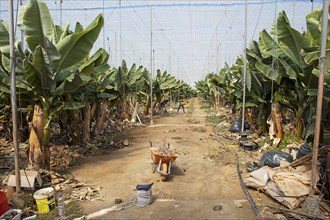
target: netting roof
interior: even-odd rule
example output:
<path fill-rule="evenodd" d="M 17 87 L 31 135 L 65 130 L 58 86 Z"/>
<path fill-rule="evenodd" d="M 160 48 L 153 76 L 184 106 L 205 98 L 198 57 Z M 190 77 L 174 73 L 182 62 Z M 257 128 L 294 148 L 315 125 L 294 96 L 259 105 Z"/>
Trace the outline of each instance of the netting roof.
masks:
<path fill-rule="evenodd" d="M 242 54 L 244 42 L 245 0 L 193 0 L 189 1 L 143 0 L 61 0 L 45 0 L 51 12 L 55 24 L 60 24 L 64 27 L 67 22 L 71 23 L 73 29 L 77 20 L 85 27 L 100 13 L 104 13 L 105 27 L 96 43 L 95 49 L 102 47 L 111 53 L 110 65 L 117 66 L 121 64 L 121 59 L 125 59 L 129 65 L 134 63 L 150 68 L 151 40 L 150 42 L 151 25 L 153 35 L 154 69 L 166 70 L 178 78 L 192 84 L 194 81 L 202 79 L 207 73 L 218 71 L 226 62 L 230 64 L 234 62 L 238 56 Z M 306 30 L 305 17 L 313 9 L 322 7 L 322 0 L 248 0 L 248 14 L 247 19 L 248 25 L 247 38 L 249 43 L 252 39 L 257 40 L 259 32 L 263 29 L 269 30 L 272 22 L 280 11 L 284 10 L 290 20 L 291 25 L 300 31 Z M 8 0 L 0 0 L 0 18 L 7 21 L 8 7 Z M 23 4 L 27 1 L 23 0 Z"/>

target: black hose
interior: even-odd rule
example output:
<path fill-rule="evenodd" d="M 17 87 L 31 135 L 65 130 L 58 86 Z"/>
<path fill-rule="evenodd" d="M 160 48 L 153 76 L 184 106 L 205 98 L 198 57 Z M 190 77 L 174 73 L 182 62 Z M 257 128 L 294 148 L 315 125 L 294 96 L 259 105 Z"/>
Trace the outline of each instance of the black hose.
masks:
<path fill-rule="evenodd" d="M 240 171 L 238 159 L 238 157 L 236 157 L 236 163 L 238 175 L 239 177 L 240 183 L 245 194 L 246 195 L 249 202 L 256 216 L 258 216 L 260 212 L 254 201 L 249 192 L 246 186 L 243 181 Z"/>

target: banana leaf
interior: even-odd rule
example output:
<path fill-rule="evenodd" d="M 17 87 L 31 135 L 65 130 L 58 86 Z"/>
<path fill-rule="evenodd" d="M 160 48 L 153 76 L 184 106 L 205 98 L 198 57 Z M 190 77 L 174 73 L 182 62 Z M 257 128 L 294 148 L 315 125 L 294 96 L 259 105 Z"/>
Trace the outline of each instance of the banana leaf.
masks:
<path fill-rule="evenodd" d="M 278 40 L 285 44 L 290 50 L 293 54 L 295 56 L 296 60 L 300 60 L 300 53 L 302 49 L 308 47 L 308 42 L 306 38 L 299 32 L 291 27 L 288 19 L 286 13 L 283 11 L 279 13 L 277 20 L 277 36 Z"/>
<path fill-rule="evenodd" d="M 9 55 L 10 51 L 9 33 L 9 29 L 8 24 L 7 24 L 2 20 L 0 20 L 0 52 L 3 54 Z"/>
<path fill-rule="evenodd" d="M 56 71 L 57 75 L 62 70 L 71 66 L 81 61 L 88 55 L 94 44 L 99 35 L 101 29 L 102 29 L 104 21 L 102 15 L 99 15 L 84 31 L 77 33 L 72 34 L 66 37 L 62 40 L 56 44 L 56 49 L 60 52 L 61 56 L 60 63 L 59 61 L 59 66 Z"/>
<path fill-rule="evenodd" d="M 52 19 L 46 3 L 42 2 L 38 0 L 29 0 L 26 4 L 22 5 L 19 9 L 18 21 L 18 25 L 23 32 L 26 38 L 26 41 L 32 53 L 38 45 L 40 45 L 45 48 L 45 38 L 52 39 L 53 35 L 53 29 L 54 27 Z"/>

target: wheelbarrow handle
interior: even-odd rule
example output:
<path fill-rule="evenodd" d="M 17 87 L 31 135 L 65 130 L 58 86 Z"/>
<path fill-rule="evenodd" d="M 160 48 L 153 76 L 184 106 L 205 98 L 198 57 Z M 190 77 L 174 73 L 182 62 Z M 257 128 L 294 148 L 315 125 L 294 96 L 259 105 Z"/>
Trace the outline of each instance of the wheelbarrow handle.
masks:
<path fill-rule="evenodd" d="M 161 171 L 162 165 L 162 158 L 161 158 L 158 165 L 157 171 L 163 175 L 167 176 L 168 174 L 169 176 L 171 168 L 172 163 L 170 160 L 169 163 L 168 169 L 166 174 L 165 174 Z"/>

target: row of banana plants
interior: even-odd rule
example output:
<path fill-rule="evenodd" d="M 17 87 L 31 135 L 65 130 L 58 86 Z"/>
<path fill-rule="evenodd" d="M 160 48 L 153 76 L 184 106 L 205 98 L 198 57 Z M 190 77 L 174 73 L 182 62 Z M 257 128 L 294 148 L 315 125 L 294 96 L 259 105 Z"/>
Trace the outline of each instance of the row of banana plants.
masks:
<path fill-rule="evenodd" d="M 30 0 L 19 8 L 18 25 L 24 35 L 27 48 L 23 49 L 23 43 L 15 39 L 16 73 L 16 81 L 19 111 L 26 113 L 20 115 L 20 120 L 25 121 L 27 115 L 32 115 L 30 126 L 28 156 L 28 164 L 36 168 L 50 169 L 50 150 L 49 146 L 52 122 L 58 121 L 72 144 L 88 142 L 91 134 L 98 135 L 103 134 L 103 129 L 109 108 L 118 108 L 124 118 L 131 117 L 139 105 L 144 105 L 144 114 L 149 114 L 150 102 L 150 92 L 151 79 L 154 93 L 153 98 L 154 105 L 162 101 L 171 93 L 182 93 L 193 94 L 192 89 L 185 83 L 176 79 L 168 73 L 157 70 L 157 77 L 152 77 L 149 71 L 143 66 L 137 67 L 134 63 L 129 70 L 125 61 L 117 68 L 108 65 L 109 55 L 102 47 L 91 55 L 90 53 L 104 24 L 104 19 L 101 14 L 93 20 L 88 27 L 84 28 L 78 21 L 72 30 L 69 23 L 63 28 L 54 24 L 46 3 L 40 0 Z M 10 79 L 9 32 L 8 26 L 4 21 L 0 21 L 0 91 L 2 100 L 7 99 L 9 104 L 10 88 Z"/>
<path fill-rule="evenodd" d="M 252 41 L 247 49 L 246 95 L 246 107 L 254 113 L 256 127 L 263 131 L 267 131 L 267 126 L 266 121 L 271 112 L 272 103 L 278 103 L 284 109 L 292 112 L 294 125 L 293 134 L 300 138 L 307 139 L 313 136 L 315 124 L 316 98 L 318 87 L 320 43 L 321 37 L 321 33 L 322 9 L 317 9 L 306 16 L 307 31 L 302 33 L 292 27 L 284 10 L 278 14 L 276 22 L 272 24 L 270 32 L 264 30 L 260 32 L 258 41 Z M 205 79 L 196 83 L 196 87 L 200 96 L 207 97 L 216 104 L 216 98 L 219 94 L 223 102 L 231 102 L 236 104 L 236 108 L 241 109 L 243 97 L 243 57 L 238 57 L 235 63 L 231 66 L 226 64 L 221 70 L 219 74 L 210 73 L 206 75 Z M 329 112 L 330 72 L 330 48 L 329 27 L 326 49 L 326 65 L 323 102 L 323 120 L 324 122 Z M 328 28 L 330 23 L 328 19 Z"/>

